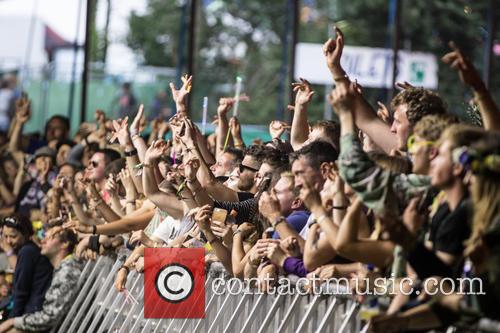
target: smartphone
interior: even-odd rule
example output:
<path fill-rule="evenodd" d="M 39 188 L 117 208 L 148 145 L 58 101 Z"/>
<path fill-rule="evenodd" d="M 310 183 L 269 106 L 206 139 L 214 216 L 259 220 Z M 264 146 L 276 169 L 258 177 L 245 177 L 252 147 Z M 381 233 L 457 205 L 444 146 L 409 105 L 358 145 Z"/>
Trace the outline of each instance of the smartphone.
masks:
<path fill-rule="evenodd" d="M 266 238 L 268 239 L 272 239 L 272 237 L 274 233 L 274 229 L 271 227 L 270 227 L 265 230 Z"/>
<path fill-rule="evenodd" d="M 219 208 L 214 208 L 212 215 L 212 221 L 217 221 L 223 223 L 225 223 L 228 213 L 227 210 L 226 210 Z"/>

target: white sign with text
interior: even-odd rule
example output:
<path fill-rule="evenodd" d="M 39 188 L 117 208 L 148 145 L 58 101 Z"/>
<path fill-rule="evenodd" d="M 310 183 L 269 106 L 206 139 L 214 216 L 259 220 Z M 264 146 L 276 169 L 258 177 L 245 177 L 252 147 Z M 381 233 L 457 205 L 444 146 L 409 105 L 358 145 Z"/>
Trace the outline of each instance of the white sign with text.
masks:
<path fill-rule="evenodd" d="M 352 80 L 357 79 L 360 84 L 364 87 L 377 88 L 390 88 L 392 77 L 392 50 L 388 49 L 352 46 L 345 46 L 343 52 L 341 60 L 341 64 L 351 79 Z M 415 86 L 420 86 L 431 89 L 436 89 L 438 85 L 438 78 L 437 74 L 438 68 L 436 57 L 430 53 L 414 52 L 410 52 L 402 50 L 398 52 L 398 73 L 396 82 L 401 82 L 406 81 Z M 326 64 L 322 49 L 322 44 L 302 43 L 297 43 L 296 56 L 295 79 L 301 77 L 306 79 L 313 84 L 332 84 L 333 80 Z"/>

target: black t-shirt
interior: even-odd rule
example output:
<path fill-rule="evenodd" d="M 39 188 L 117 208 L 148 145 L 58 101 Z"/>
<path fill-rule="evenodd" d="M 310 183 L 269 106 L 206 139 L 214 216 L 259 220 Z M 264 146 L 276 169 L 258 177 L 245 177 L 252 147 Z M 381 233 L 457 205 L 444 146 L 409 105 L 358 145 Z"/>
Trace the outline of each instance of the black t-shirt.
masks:
<path fill-rule="evenodd" d="M 470 200 L 466 197 L 464 197 L 454 211 L 451 211 L 447 203 L 441 204 L 432 219 L 430 226 L 429 241 L 433 242 L 433 251 L 441 251 L 453 255 L 462 256 L 464 249 L 463 242 L 469 238 L 471 231 L 469 223 L 471 210 L 470 209 L 471 205 Z"/>

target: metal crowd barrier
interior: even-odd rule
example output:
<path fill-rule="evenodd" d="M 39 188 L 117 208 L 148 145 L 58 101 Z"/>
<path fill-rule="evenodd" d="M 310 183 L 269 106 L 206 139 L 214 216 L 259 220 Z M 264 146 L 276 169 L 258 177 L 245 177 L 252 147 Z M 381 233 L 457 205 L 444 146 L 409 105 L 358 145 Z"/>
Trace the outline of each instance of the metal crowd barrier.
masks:
<path fill-rule="evenodd" d="M 119 293 L 113 286 L 117 271 L 126 259 L 122 254 L 117 260 L 101 255 L 97 261 L 87 263 L 81 276 L 79 286 L 80 290 L 67 314 L 58 327 L 52 330 L 52 333 L 83 332 L 111 333 L 118 332 L 136 333 L 183 332 L 259 332 L 360 332 L 360 322 L 358 316 L 359 305 L 349 297 L 329 295 L 272 295 L 248 293 L 237 295 L 214 293 L 212 283 L 214 279 L 223 276 L 223 270 L 218 267 L 212 267 L 206 277 L 206 315 L 204 319 L 146 319 L 143 315 L 143 302 L 144 292 L 143 275 L 133 271 L 129 273 L 126 285 L 127 293 Z"/>
<path fill-rule="evenodd" d="M 228 333 L 232 332 L 255 333 L 274 332 L 278 333 L 289 332 L 312 332 L 316 333 L 327 332 L 367 332 L 367 324 L 362 328 L 359 313 L 360 305 L 342 290 L 341 286 L 322 286 L 323 293 L 312 295 L 271 295 L 255 293 L 245 293 L 236 295 L 215 293 L 212 289 L 212 282 L 216 279 L 224 276 L 222 265 L 212 265 L 205 279 L 206 299 L 206 316 L 202 319 L 146 319 L 143 315 L 143 304 L 144 290 L 143 275 L 133 271 L 129 273 L 126 285 L 127 292 L 118 293 L 113 284 L 118 270 L 127 256 L 121 255 L 116 260 L 102 255 L 96 262 L 89 261 L 86 265 L 79 282 L 79 292 L 67 314 L 60 324 L 51 333 L 83 332 L 112 333 L 118 332 L 135 333 L 186 332 L 219 332 Z M 489 328 L 481 332 L 500 332 L 492 330 L 493 323 L 484 324 Z M 339 292 L 324 291 L 332 288 Z"/>

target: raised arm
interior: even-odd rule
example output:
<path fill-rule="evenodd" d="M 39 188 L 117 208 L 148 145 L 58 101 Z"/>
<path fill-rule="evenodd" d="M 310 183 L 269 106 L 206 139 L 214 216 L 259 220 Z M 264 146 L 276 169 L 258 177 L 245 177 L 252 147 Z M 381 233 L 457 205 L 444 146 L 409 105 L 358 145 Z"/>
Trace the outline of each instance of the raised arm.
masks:
<path fill-rule="evenodd" d="M 206 190 L 213 200 L 224 201 L 238 201 L 238 196 L 237 192 L 229 188 L 217 181 L 215 177 L 204 159 L 199 149 L 198 144 L 194 139 L 196 136 L 196 131 L 194 125 L 191 121 L 186 119 L 185 121 L 185 133 L 182 141 L 188 151 L 192 154 L 199 160 L 200 164 L 197 174 L 197 178 L 201 185 Z"/>
<path fill-rule="evenodd" d="M 386 267 L 392 260 L 392 256 L 394 248 L 394 243 L 387 241 L 380 241 L 368 239 L 361 239 L 358 237 L 359 229 L 359 223 L 364 219 L 366 223 L 366 215 L 363 214 L 361 200 L 357 199 L 349 208 L 343 222 L 341 223 L 336 241 L 334 245 L 339 254 L 354 261 L 358 261 L 367 264 L 372 264 L 382 269 Z"/>
<path fill-rule="evenodd" d="M 195 220 L 201 231 L 205 236 L 208 242 L 214 250 L 216 255 L 222 263 L 227 271 L 228 272 L 232 273 L 232 267 L 231 252 L 228 248 L 224 246 L 222 242 L 213 232 L 210 226 L 210 219 L 212 212 L 212 207 L 209 205 L 205 205 L 199 209 L 195 216 Z"/>
<path fill-rule="evenodd" d="M 230 110 L 234 103 L 233 99 L 229 98 L 221 98 L 219 101 L 219 105 L 217 111 L 218 119 L 216 133 L 216 154 L 215 158 L 217 160 L 224 150 L 226 143 L 226 139 L 230 140 L 232 138 L 228 138 L 229 132 L 229 125 L 227 117 L 227 112 Z"/>
<path fill-rule="evenodd" d="M 390 126 L 383 121 L 377 116 L 376 112 L 363 97 L 361 94 L 356 94 L 355 99 L 356 107 L 352 109 L 354 116 L 356 126 L 369 136 L 379 146 L 388 154 L 394 149 L 398 149 L 397 141 L 394 133 L 391 132 Z M 350 81 L 340 63 L 344 45 L 344 37 L 341 30 L 335 27 L 336 39 L 329 39 L 323 46 L 323 51 L 327 65 L 332 75 L 337 88 L 342 87 L 346 89 L 351 85 Z"/>
<path fill-rule="evenodd" d="M 462 82 L 472 88 L 474 94 L 474 98 L 478 105 L 483 122 L 484 128 L 487 130 L 496 131 L 500 130 L 500 112 L 489 91 L 472 63 L 453 42 L 449 42 L 449 46 L 453 50 L 442 57 L 442 61 L 446 64 L 450 65 L 450 67 L 458 71 L 459 76 Z"/>
<path fill-rule="evenodd" d="M 161 209 L 168 212 L 173 217 L 177 219 L 182 218 L 184 209 L 183 210 L 182 202 L 177 199 L 174 194 L 168 194 L 159 190 L 155 175 L 155 170 L 158 166 L 158 161 L 161 156 L 164 155 L 168 147 L 165 141 L 156 141 L 150 146 L 146 152 L 143 168 L 143 180 L 144 194 Z"/>
<path fill-rule="evenodd" d="M 186 96 L 190 93 L 192 86 L 192 76 L 184 75 L 182 78 L 183 85 L 178 91 L 174 84 L 170 82 L 171 93 L 172 91 L 172 96 L 176 104 L 177 113 L 185 116 L 187 113 L 186 100 Z"/>
<path fill-rule="evenodd" d="M 31 115 L 30 102 L 27 97 L 28 96 L 23 95 L 20 99 L 16 101 L 15 123 L 13 127 L 9 141 L 8 149 L 12 152 L 15 152 L 19 150 L 20 141 L 24 124 L 30 119 Z"/>
<path fill-rule="evenodd" d="M 294 110 L 294 114 L 291 127 L 291 144 L 294 150 L 300 149 L 304 143 L 308 138 L 309 134 L 309 127 L 307 115 L 307 105 L 311 100 L 314 93 L 311 88 L 310 84 L 307 80 L 300 78 L 301 82 L 297 83 L 292 83 L 294 93 L 296 93 Z"/>

